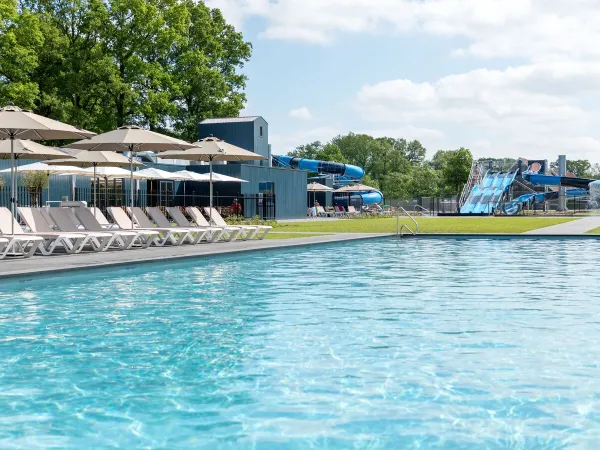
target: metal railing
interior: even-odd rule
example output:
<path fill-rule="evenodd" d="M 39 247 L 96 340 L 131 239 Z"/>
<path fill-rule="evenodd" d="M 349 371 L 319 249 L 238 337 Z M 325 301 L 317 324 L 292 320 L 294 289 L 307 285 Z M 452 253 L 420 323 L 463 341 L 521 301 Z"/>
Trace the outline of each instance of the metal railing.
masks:
<path fill-rule="evenodd" d="M 399 207 L 397 210 L 397 215 L 396 216 L 397 220 L 396 235 L 403 236 L 402 230 L 405 229 L 409 231 L 412 235 L 414 235 L 418 234 L 418 223 L 403 207 Z M 403 224 L 400 226 L 399 220 L 399 216 L 398 211 L 402 210 L 406 216 L 407 216 L 412 220 L 415 225 L 415 231 L 411 230 L 407 225 Z"/>
<path fill-rule="evenodd" d="M 466 201 L 474 186 L 482 181 L 483 164 L 473 160 L 472 164 L 468 179 L 461 193 L 459 200 L 459 207 L 463 205 Z"/>
<path fill-rule="evenodd" d="M 413 210 L 413 212 L 418 213 L 417 211 L 417 207 L 420 210 L 425 212 L 431 215 L 431 211 L 428 209 L 420 205 L 414 205 Z"/>

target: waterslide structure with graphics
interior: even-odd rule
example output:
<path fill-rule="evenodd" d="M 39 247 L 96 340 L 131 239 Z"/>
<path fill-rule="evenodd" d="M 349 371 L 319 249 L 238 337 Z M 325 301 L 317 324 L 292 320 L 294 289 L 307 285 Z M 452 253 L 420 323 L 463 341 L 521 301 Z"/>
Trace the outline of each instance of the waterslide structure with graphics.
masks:
<path fill-rule="evenodd" d="M 335 182 L 335 189 L 349 184 L 358 183 L 365 175 L 364 170 L 360 167 L 348 164 L 327 161 L 323 161 L 279 155 L 273 155 L 273 161 L 276 165 L 320 174 L 334 176 Z M 352 196 L 361 196 L 363 204 L 370 205 L 376 203 L 381 203 L 383 200 L 382 192 L 376 191 L 365 193 L 351 193 Z"/>
<path fill-rule="evenodd" d="M 529 170 L 522 174 L 524 180 L 536 185 L 540 185 L 557 187 L 562 186 L 567 187 L 565 194 L 567 198 L 578 198 L 588 195 L 589 184 L 595 181 L 594 179 L 589 179 L 565 176 L 547 175 L 532 172 Z M 511 215 L 517 214 L 528 205 L 536 203 L 541 203 L 558 198 L 559 194 L 558 190 L 554 190 L 547 192 L 526 194 L 514 199 L 503 206 L 503 210 L 506 214 Z"/>
<path fill-rule="evenodd" d="M 460 214 L 475 214 L 479 215 L 488 214 L 493 214 L 499 207 L 503 198 L 516 178 L 518 172 L 496 172 L 488 171 L 484 176 L 481 182 L 475 185 L 464 203 L 460 209 Z"/>

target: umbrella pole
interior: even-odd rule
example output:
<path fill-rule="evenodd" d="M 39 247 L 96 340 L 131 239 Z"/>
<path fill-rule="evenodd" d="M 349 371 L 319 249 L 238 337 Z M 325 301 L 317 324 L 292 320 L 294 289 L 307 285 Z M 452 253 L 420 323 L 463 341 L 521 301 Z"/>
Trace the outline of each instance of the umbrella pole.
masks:
<path fill-rule="evenodd" d="M 96 180 L 97 182 L 96 173 L 96 168 L 97 164 L 95 162 L 93 165 L 94 172 L 93 177 L 94 188 L 93 197 L 94 213 L 94 217 L 96 217 L 97 201 L 97 193 Z"/>
<path fill-rule="evenodd" d="M 14 134 L 11 133 L 10 139 L 11 143 L 11 210 L 13 218 L 11 222 L 11 234 L 14 235 L 14 222 L 16 219 L 16 215 L 15 192 L 15 172 L 14 149 Z"/>
<path fill-rule="evenodd" d="M 210 224 L 212 224 L 212 219 L 213 199 L 213 170 L 212 163 L 213 161 L 212 156 L 209 161 L 210 179 L 210 195 L 209 193 L 210 201 L 210 207 L 209 214 Z"/>
<path fill-rule="evenodd" d="M 131 228 L 133 231 L 134 227 L 134 217 L 133 213 L 134 201 L 134 189 L 133 166 L 133 146 L 131 146 L 130 149 L 130 188 L 131 194 L 130 192 L 131 220 Z"/>

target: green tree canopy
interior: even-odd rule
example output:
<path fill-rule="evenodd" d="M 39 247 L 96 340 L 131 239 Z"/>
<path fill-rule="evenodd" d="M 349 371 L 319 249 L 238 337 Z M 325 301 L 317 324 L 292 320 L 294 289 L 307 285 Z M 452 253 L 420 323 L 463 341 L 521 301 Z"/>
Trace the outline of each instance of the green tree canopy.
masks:
<path fill-rule="evenodd" d="M 449 189 L 449 193 L 456 194 L 461 190 L 468 179 L 470 172 L 473 159 L 471 152 L 467 149 L 461 147 L 460 149 L 447 152 L 445 159 L 445 164 L 441 171 L 442 175 L 443 184 Z"/>
<path fill-rule="evenodd" d="M 238 71 L 251 56 L 251 45 L 226 22 L 218 9 L 211 9 L 203 3 L 189 0 L 76 0 L 67 2 L 54 0 L 24 0 L 17 11 L 14 0 L 0 0 L 0 101 L 6 103 L 11 101 L 45 115 L 89 129 L 102 132 L 130 122 L 158 131 L 170 132 L 189 140 L 196 139 L 196 125 L 205 118 L 237 115 L 244 105 L 246 77 Z"/>

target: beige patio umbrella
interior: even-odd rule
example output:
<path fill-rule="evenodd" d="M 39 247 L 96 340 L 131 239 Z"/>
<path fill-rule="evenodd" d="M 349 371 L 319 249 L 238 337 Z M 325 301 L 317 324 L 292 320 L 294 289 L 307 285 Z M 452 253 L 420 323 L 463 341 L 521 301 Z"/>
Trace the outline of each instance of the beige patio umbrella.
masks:
<path fill-rule="evenodd" d="M 228 143 L 215 137 L 208 137 L 195 142 L 193 148 L 185 151 L 167 151 L 158 155 L 161 157 L 166 157 L 174 159 L 201 161 L 209 161 L 210 185 L 210 219 L 212 219 L 213 195 L 213 161 L 237 161 L 239 162 L 257 160 L 265 160 L 266 158 L 257 154 Z"/>
<path fill-rule="evenodd" d="M 70 148 L 76 148 L 91 151 L 108 151 L 124 153 L 129 152 L 131 174 L 130 179 L 130 206 L 134 207 L 134 181 L 133 172 L 134 158 L 136 153 L 142 151 L 184 150 L 195 147 L 188 142 L 147 130 L 137 126 L 129 125 L 95 136 L 88 140 L 79 141 L 66 146 Z"/>
<path fill-rule="evenodd" d="M 378 189 L 368 186 L 360 184 L 355 184 L 357 185 L 347 185 L 343 187 L 336 190 L 335 189 L 335 193 L 343 193 L 364 192 L 369 192 L 378 191 Z"/>
<path fill-rule="evenodd" d="M 70 165 L 85 168 L 93 168 L 93 194 L 94 216 L 96 213 L 97 199 L 96 178 L 97 167 L 126 167 L 132 164 L 136 166 L 140 166 L 143 164 L 136 161 L 131 162 L 129 158 L 117 153 L 108 151 L 102 151 L 92 152 L 84 150 L 82 150 L 68 154 L 71 158 L 67 160 L 52 161 L 54 165 Z M 127 171 L 127 175 L 130 176 L 129 171 Z"/>
<path fill-rule="evenodd" d="M 15 184 L 14 167 L 15 163 L 14 152 L 14 140 L 19 139 L 42 140 L 61 140 L 86 138 L 94 135 L 94 133 L 51 119 L 44 117 L 27 110 L 23 110 L 15 106 L 6 106 L 0 109 L 0 139 L 9 139 L 11 143 L 11 210 L 14 217 L 15 215 L 15 192 L 16 188 Z M 11 224 L 11 233 L 14 234 L 14 220 Z"/>
<path fill-rule="evenodd" d="M 307 185 L 307 191 L 309 192 L 313 192 L 313 204 L 316 200 L 316 192 L 324 192 L 333 191 L 334 189 L 325 185 L 324 185 L 320 183 L 314 182 Z"/>

